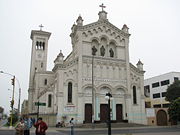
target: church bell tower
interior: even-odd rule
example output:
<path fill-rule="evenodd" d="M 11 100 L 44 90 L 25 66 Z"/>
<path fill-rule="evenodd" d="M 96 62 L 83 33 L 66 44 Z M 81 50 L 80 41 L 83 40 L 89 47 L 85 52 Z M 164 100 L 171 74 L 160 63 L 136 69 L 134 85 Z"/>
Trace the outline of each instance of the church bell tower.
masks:
<path fill-rule="evenodd" d="M 29 91 L 28 89 L 29 95 L 28 99 L 29 101 L 29 111 L 31 111 L 33 109 L 31 103 L 33 103 L 34 85 L 34 81 L 35 73 L 38 72 L 42 72 L 47 70 L 47 59 L 48 45 L 48 41 L 50 37 L 51 33 L 43 31 L 42 30 L 43 25 L 40 25 L 40 30 L 33 30 L 31 31 L 31 35 L 30 37 L 32 41 L 31 59 L 30 71 L 29 86 Z"/>

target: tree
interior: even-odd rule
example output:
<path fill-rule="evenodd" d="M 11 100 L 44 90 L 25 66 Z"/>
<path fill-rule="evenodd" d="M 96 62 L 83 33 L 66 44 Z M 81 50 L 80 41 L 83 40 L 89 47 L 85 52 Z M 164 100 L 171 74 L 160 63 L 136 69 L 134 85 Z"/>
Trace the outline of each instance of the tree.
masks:
<path fill-rule="evenodd" d="M 169 85 L 167 89 L 166 100 L 170 102 L 171 102 L 175 100 L 180 97 L 180 81 L 178 80 L 176 81 L 172 84 L 170 86 Z"/>
<path fill-rule="evenodd" d="M 180 121 L 180 97 L 176 99 L 177 100 L 172 101 L 169 107 L 168 111 L 170 118 L 171 121 L 175 122 L 176 125 L 177 121 Z"/>

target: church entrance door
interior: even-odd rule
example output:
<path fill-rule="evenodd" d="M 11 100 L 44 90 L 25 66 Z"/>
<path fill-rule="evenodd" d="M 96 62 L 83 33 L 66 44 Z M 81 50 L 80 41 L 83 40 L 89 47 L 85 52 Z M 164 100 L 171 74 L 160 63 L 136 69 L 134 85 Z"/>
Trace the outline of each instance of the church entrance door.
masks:
<path fill-rule="evenodd" d="M 100 121 L 102 122 L 106 122 L 108 119 L 108 105 L 106 104 L 101 104 L 100 107 Z"/>
<path fill-rule="evenodd" d="M 116 121 L 118 122 L 122 122 L 123 119 L 122 114 L 123 116 L 122 109 L 122 104 L 116 104 Z"/>
<path fill-rule="evenodd" d="M 92 104 L 85 104 L 85 123 L 92 123 Z"/>

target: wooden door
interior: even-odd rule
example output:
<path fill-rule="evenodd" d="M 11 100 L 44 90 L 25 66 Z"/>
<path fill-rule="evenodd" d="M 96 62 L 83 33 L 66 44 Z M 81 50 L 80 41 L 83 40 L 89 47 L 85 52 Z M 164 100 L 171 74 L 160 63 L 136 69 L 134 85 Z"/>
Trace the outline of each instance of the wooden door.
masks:
<path fill-rule="evenodd" d="M 85 104 L 85 123 L 92 123 L 92 104 Z"/>
<path fill-rule="evenodd" d="M 157 117 L 156 115 L 157 121 L 157 125 L 160 126 L 166 126 L 167 124 L 167 115 L 165 111 L 163 110 L 159 110 L 157 113 Z"/>
<path fill-rule="evenodd" d="M 122 122 L 123 118 L 123 114 L 122 111 L 123 113 L 122 108 L 122 104 L 116 104 L 116 121 L 118 122 Z"/>
<path fill-rule="evenodd" d="M 103 122 L 107 122 L 108 118 L 108 105 L 106 104 L 101 104 L 100 107 L 100 121 Z"/>

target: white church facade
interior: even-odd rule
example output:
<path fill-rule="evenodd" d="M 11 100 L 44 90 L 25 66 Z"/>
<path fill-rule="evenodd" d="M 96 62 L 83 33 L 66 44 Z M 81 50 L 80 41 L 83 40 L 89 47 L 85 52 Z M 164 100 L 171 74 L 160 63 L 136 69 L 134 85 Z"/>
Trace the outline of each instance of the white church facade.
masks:
<path fill-rule="evenodd" d="M 39 106 L 39 115 L 45 119 L 50 125 L 55 125 L 55 123 L 63 120 L 68 122 L 70 118 L 74 118 L 77 123 L 91 123 L 93 118 L 95 122 L 105 122 L 107 119 L 107 112 L 108 102 L 105 98 L 106 93 L 110 92 L 112 94 L 111 107 L 111 118 L 113 121 L 120 122 L 127 121 L 130 123 L 146 124 L 145 104 L 144 97 L 144 77 L 143 64 L 139 61 L 136 66 L 132 65 L 129 61 L 129 39 L 130 35 L 128 31 L 128 27 L 125 25 L 120 29 L 115 26 L 108 21 L 106 12 L 103 10 L 98 13 L 99 17 L 98 21 L 83 26 L 83 20 L 80 15 L 72 27 L 72 31 L 70 35 L 72 43 L 72 51 L 65 59 L 62 52 L 59 53 L 54 61 L 54 66 L 52 71 L 47 71 L 46 67 L 47 65 L 48 41 L 50 37 L 51 33 L 40 30 L 32 30 L 31 34 L 32 44 L 31 62 L 29 82 L 28 98 L 29 108 L 29 113 L 33 115 L 37 113 L 38 107 L 35 105 L 38 101 L 47 105 L 43 106 Z"/>

